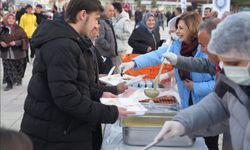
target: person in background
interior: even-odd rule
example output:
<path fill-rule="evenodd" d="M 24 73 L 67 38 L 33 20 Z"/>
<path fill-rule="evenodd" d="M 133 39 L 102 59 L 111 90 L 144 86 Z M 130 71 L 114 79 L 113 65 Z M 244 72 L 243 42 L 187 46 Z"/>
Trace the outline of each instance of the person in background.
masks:
<path fill-rule="evenodd" d="M 117 43 L 114 29 L 112 23 L 112 18 L 114 14 L 114 8 L 112 4 L 107 4 L 104 9 L 104 11 L 101 16 L 100 21 L 100 34 L 96 40 L 95 42 L 95 46 L 97 47 L 100 52 L 101 55 L 105 57 L 106 57 L 107 64 L 109 64 L 110 65 L 106 71 L 105 70 L 106 75 L 112 67 L 116 64 L 116 58 L 118 55 L 117 47 Z"/>
<path fill-rule="evenodd" d="M 47 20 L 48 17 L 47 16 L 43 14 L 43 8 L 41 4 L 37 4 L 36 6 L 34 15 L 35 15 L 37 19 L 36 20 L 38 26 L 42 21 Z"/>
<path fill-rule="evenodd" d="M 0 26 L 2 26 L 2 24 L 4 16 L 2 12 L 0 12 Z"/>
<path fill-rule="evenodd" d="M 182 9 L 180 7 L 176 7 L 175 10 L 175 17 L 170 20 L 169 21 L 168 23 L 169 31 L 170 36 L 173 32 L 174 34 L 176 30 L 176 21 L 180 16 L 182 13 Z"/>
<path fill-rule="evenodd" d="M 25 6 L 25 4 L 24 3 L 20 3 L 19 5 L 19 9 L 16 13 L 16 19 L 18 24 L 20 24 L 20 20 L 22 15 L 26 13 Z"/>
<path fill-rule="evenodd" d="M 207 47 L 209 41 L 211 37 L 211 31 L 215 29 L 217 25 L 220 21 L 219 19 L 211 19 L 207 21 L 202 23 L 199 28 L 198 36 L 198 40 L 201 48 L 200 48 L 202 52 L 208 55 L 208 59 L 206 58 L 198 58 L 190 57 L 178 56 L 174 53 L 168 52 L 162 55 L 167 59 L 167 62 L 170 62 L 174 67 L 188 71 L 204 73 L 208 73 L 211 75 L 215 75 L 220 73 L 220 69 L 218 69 L 219 65 L 219 58 L 216 56 L 208 52 Z M 218 135 L 210 137 L 206 137 L 205 141 L 209 148 L 209 149 L 214 150 L 218 150 Z"/>
<path fill-rule="evenodd" d="M 143 14 L 142 10 L 140 6 L 138 6 L 135 12 L 135 27 L 133 28 L 137 28 L 136 27 L 142 19 L 143 15 Z"/>
<path fill-rule="evenodd" d="M 217 25 L 221 20 L 219 19 L 211 19 L 207 21 L 202 23 L 199 27 L 198 38 L 201 49 L 202 52 L 207 54 L 208 55 L 208 59 L 204 58 L 198 58 L 190 57 L 178 56 L 175 54 L 171 52 L 166 52 L 168 53 L 163 54 L 163 57 L 167 59 L 167 62 L 165 63 L 169 63 L 175 67 L 181 69 L 194 72 L 207 73 L 211 74 L 212 75 L 217 75 L 215 74 L 222 69 L 218 68 L 219 66 L 219 58 L 216 56 L 208 52 L 207 47 L 209 41 L 211 37 L 212 31 L 213 30 L 215 29 Z"/>
<path fill-rule="evenodd" d="M 232 12 L 226 11 L 225 11 L 222 16 L 221 19 L 223 20 L 228 16 L 232 14 Z"/>
<path fill-rule="evenodd" d="M 211 74 L 199 73 L 191 72 L 180 69 L 174 68 L 174 73 L 181 101 L 181 108 L 184 109 L 192 105 L 200 102 L 203 97 L 210 93 L 214 89 L 215 81 L 215 77 L 210 75 Z M 198 42 L 198 29 L 200 24 L 202 20 L 199 14 L 191 12 L 191 13 L 188 12 L 183 14 L 177 19 L 176 23 L 177 29 L 176 34 L 178 35 L 178 39 L 174 41 L 170 48 L 170 52 L 183 56 L 187 57 L 204 58 L 208 57 L 200 49 Z M 121 64 L 121 68 L 125 68 L 122 70 L 126 70 L 132 68 L 139 68 L 156 65 L 161 63 L 162 54 L 166 52 L 166 47 L 162 47 L 157 50 L 137 57 L 133 59 L 133 61 L 126 63 Z M 205 141 L 208 143 L 207 146 L 212 148 L 214 145 L 209 142 L 211 137 L 205 137 Z"/>
<path fill-rule="evenodd" d="M 93 44 L 93 47 L 91 47 L 92 52 L 96 55 L 96 60 L 94 61 L 96 61 L 98 65 L 97 70 L 98 68 L 98 74 L 107 74 L 107 72 L 109 68 L 112 64 L 112 63 L 111 59 L 108 63 L 108 59 L 100 54 L 99 50 L 98 49 L 95 45 L 95 42 L 97 38 L 99 35 L 99 30 L 100 26 L 98 26 L 98 28 L 93 29 L 88 37 L 89 37 Z"/>
<path fill-rule="evenodd" d="M 34 149 L 45 150 L 68 150 L 73 148 L 75 150 L 90 150 L 99 146 L 100 142 L 92 139 L 97 137 L 93 137 L 95 132 L 100 130 L 96 127 L 103 123 L 113 123 L 119 118 L 126 117 L 134 112 L 127 112 L 126 109 L 112 105 L 110 106 L 99 103 L 101 97 L 111 98 L 116 96 L 109 92 L 104 92 L 97 88 L 92 79 L 96 77 L 93 73 L 93 56 L 90 48 L 93 44 L 82 36 L 88 36 L 92 30 L 98 26 L 100 15 L 101 3 L 97 0 L 71 0 L 68 5 L 66 12 L 65 21 L 47 21 L 40 24 L 33 36 L 32 41 L 33 46 L 37 49 L 37 56 L 34 61 L 32 76 L 29 83 L 27 95 L 24 106 L 24 113 L 21 125 L 21 131 L 27 134 L 31 139 L 34 145 Z"/>
<path fill-rule="evenodd" d="M 166 13 L 165 12 L 166 22 L 167 27 L 168 25 L 168 23 L 171 19 L 171 13 L 168 9 Z"/>
<path fill-rule="evenodd" d="M 203 21 L 206 21 L 211 18 L 213 14 L 212 13 L 212 9 L 210 7 L 206 7 L 204 10 L 204 14 Z"/>
<path fill-rule="evenodd" d="M 100 54 L 97 48 L 93 45 L 90 47 L 93 57 L 92 62 L 90 58 L 89 60 L 91 61 L 88 63 L 93 65 L 89 65 L 89 68 L 93 67 L 91 68 L 93 69 L 89 69 L 89 78 L 92 84 L 91 86 L 96 88 L 103 92 L 110 92 L 113 94 L 117 95 L 123 93 L 128 87 L 125 83 L 121 83 L 116 86 L 107 86 L 100 83 L 99 78 L 99 68 L 104 66 L 104 64 L 100 64 L 98 63 L 98 59 L 102 59 Z M 93 132 L 92 130 L 93 137 L 92 135 L 92 140 L 95 141 L 93 145 L 93 149 L 95 150 L 99 150 L 101 149 L 102 141 L 103 141 L 102 136 L 102 129 L 101 124 L 96 124 L 95 130 Z M 99 26 L 96 26 L 90 33 L 87 37 L 83 37 L 86 41 L 91 40 L 92 43 L 94 44 L 96 38 L 98 37 L 99 33 Z M 95 101 L 99 101 L 98 97 Z"/>
<path fill-rule="evenodd" d="M 157 49 L 160 45 L 160 35 L 159 30 L 157 30 L 155 19 L 154 15 L 152 13 L 148 12 L 143 16 L 143 20 L 141 21 L 139 26 L 133 31 L 128 41 L 128 43 L 133 49 L 132 53 L 135 54 L 144 54 L 152 51 Z"/>
<path fill-rule="evenodd" d="M 218 12 L 216 11 L 212 11 L 212 18 L 218 18 Z"/>
<path fill-rule="evenodd" d="M 61 20 L 61 16 L 59 12 L 58 11 L 58 7 L 54 4 L 52 8 L 53 18 L 53 20 Z"/>
<path fill-rule="evenodd" d="M 13 130 L 2 128 L 0 128 L 0 146 L 1 150 L 33 150 L 33 145 L 31 141 L 28 136 L 21 132 L 18 132 Z"/>
<path fill-rule="evenodd" d="M 16 84 L 19 86 L 22 84 L 22 79 L 24 72 L 23 64 L 27 62 L 25 60 L 26 56 L 26 52 L 28 49 L 28 39 L 26 34 L 23 29 L 16 24 L 16 21 L 15 14 L 11 13 L 5 15 L 4 20 L 4 26 L 9 28 L 10 29 L 9 34 L 1 34 L 0 37 L 0 43 L 1 57 L 3 61 L 4 76 L 3 80 L 7 82 L 7 86 L 4 89 L 4 91 L 7 91 L 13 88 L 13 85 Z"/>
<path fill-rule="evenodd" d="M 36 29 L 37 25 L 37 19 L 35 15 L 33 14 L 33 10 L 32 6 L 28 4 L 27 6 L 26 4 L 25 10 L 26 8 L 26 13 L 22 15 L 22 16 L 20 20 L 20 27 L 22 27 L 26 33 L 28 37 L 29 41 L 30 44 L 31 39 L 33 34 Z M 30 52 L 31 50 L 30 57 L 32 59 L 33 59 L 35 54 L 35 50 L 31 45 L 30 48 Z M 27 53 L 27 62 L 29 62 L 29 55 L 28 51 L 26 51 Z M 26 64 L 25 62 L 24 70 L 26 70 Z"/>
<path fill-rule="evenodd" d="M 159 22 L 159 27 L 162 27 L 163 31 L 164 29 L 164 16 L 162 11 L 158 11 L 157 13 L 157 17 Z"/>
<path fill-rule="evenodd" d="M 218 56 L 223 65 L 222 69 L 225 71 L 220 74 L 214 91 L 205 97 L 201 102 L 178 113 L 173 119 L 173 121 L 169 121 L 165 123 L 161 130 L 155 138 L 155 142 L 164 139 L 168 139 L 177 136 L 192 135 L 194 131 L 201 133 L 195 136 L 215 135 L 226 132 L 229 127 L 231 137 L 223 137 L 225 141 L 229 141 L 233 149 L 248 150 L 250 146 L 250 130 L 249 132 L 250 124 L 250 70 L 250 30 L 249 26 L 250 22 L 250 12 L 241 12 L 229 16 L 218 25 L 216 29 L 212 32 L 212 36 L 208 46 L 208 52 Z M 227 120 L 227 125 L 218 129 L 218 125 L 222 124 Z M 229 148 L 222 147 L 225 150 L 229 150 Z M 201 134 L 203 130 L 205 134 Z M 211 130 L 212 127 L 215 130 Z"/>
<path fill-rule="evenodd" d="M 123 10 L 122 7 L 121 3 L 117 2 L 112 3 L 112 4 L 114 8 L 114 14 L 113 25 L 115 33 L 117 44 L 117 48 L 118 56 L 116 56 L 116 60 L 115 64 L 117 70 L 122 61 L 122 59 L 126 53 L 130 52 L 131 54 L 132 49 L 128 44 L 128 40 L 131 34 L 133 29 L 131 21 L 129 18 L 129 17 L 128 13 Z"/>
<path fill-rule="evenodd" d="M 93 59 L 94 69 L 95 73 L 92 73 L 96 75 L 96 79 L 94 79 L 97 84 L 101 86 L 100 88 L 103 89 L 104 92 L 110 92 L 116 95 L 123 93 L 127 88 L 128 90 L 128 86 L 123 83 L 121 83 L 116 86 L 105 86 L 100 83 L 98 77 L 100 73 L 100 69 L 101 70 L 107 66 L 105 65 L 107 64 L 103 63 L 103 55 L 102 57 L 99 51 L 95 45 L 95 41 L 96 39 L 99 35 L 99 27 L 101 26 L 98 26 L 93 29 L 87 37 L 90 39 L 93 44 L 90 49 L 93 55 Z"/>
<path fill-rule="evenodd" d="M 64 20 L 65 15 L 68 3 L 67 1 L 63 6 L 63 10 L 60 14 L 61 19 Z"/>
<path fill-rule="evenodd" d="M 185 13 L 186 12 L 193 12 L 194 10 L 192 6 L 191 5 L 187 6 Z"/>

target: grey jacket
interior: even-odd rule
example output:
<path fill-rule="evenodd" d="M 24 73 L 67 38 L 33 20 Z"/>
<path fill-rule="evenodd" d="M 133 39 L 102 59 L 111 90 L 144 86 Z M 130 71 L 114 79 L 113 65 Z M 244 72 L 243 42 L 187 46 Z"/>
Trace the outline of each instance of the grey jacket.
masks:
<path fill-rule="evenodd" d="M 131 21 L 127 12 L 123 11 L 122 12 L 118 17 L 113 20 L 113 25 L 116 37 L 118 49 L 118 52 L 122 52 L 126 53 L 128 51 L 132 51 L 132 48 L 129 46 L 128 41 L 129 38 L 132 32 L 133 28 Z"/>
<path fill-rule="evenodd" d="M 227 132 L 228 127 L 231 133 L 224 136 L 224 142 L 223 149 L 246 150 L 248 150 L 250 146 L 250 120 L 249 116 L 250 112 L 250 93 L 245 91 L 238 85 L 230 80 L 224 75 L 220 75 L 214 92 L 203 98 L 201 102 L 186 109 L 180 112 L 178 115 L 174 117 L 174 120 L 181 122 L 185 127 L 186 134 L 190 135 L 201 134 L 202 136 L 215 135 L 220 133 Z"/>
<path fill-rule="evenodd" d="M 113 26 L 110 20 L 103 15 L 101 17 L 100 24 L 100 28 L 99 32 L 100 32 L 99 36 L 96 40 L 95 42 L 95 46 L 99 49 L 101 55 L 107 57 L 112 57 L 117 56 L 117 44 L 114 31 Z"/>
<path fill-rule="evenodd" d="M 203 73 L 208 73 L 212 75 L 215 75 L 216 73 L 216 64 L 209 60 L 205 58 L 198 58 L 190 57 L 178 56 L 177 60 L 177 64 L 173 66 L 179 69 L 187 70 L 187 71 Z"/>

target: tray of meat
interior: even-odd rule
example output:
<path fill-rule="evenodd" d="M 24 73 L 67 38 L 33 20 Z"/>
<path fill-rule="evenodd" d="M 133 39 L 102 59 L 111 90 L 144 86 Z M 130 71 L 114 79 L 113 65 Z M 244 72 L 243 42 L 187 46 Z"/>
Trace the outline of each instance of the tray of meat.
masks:
<path fill-rule="evenodd" d="M 179 111 L 180 107 L 179 108 L 179 104 L 175 96 L 169 95 L 164 95 L 166 96 L 162 96 L 154 98 L 140 100 L 138 101 L 146 107 L 146 108 L 150 110 L 151 108 L 154 109 L 159 109 L 157 110 L 163 109 L 165 112 L 165 108 L 171 109 L 172 110 Z"/>

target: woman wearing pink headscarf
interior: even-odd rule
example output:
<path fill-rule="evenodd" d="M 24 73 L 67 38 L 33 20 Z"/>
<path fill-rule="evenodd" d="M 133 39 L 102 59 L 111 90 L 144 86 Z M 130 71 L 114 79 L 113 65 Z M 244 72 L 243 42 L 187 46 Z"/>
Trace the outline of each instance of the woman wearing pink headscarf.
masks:
<path fill-rule="evenodd" d="M 4 16 L 3 25 L 9 29 L 9 32 L 0 35 L 0 43 L 1 57 L 3 61 L 4 75 L 4 79 L 7 83 L 7 85 L 4 90 L 7 91 L 13 88 L 13 84 L 17 83 L 17 85 L 21 85 L 24 72 L 24 67 L 23 63 L 25 63 L 24 59 L 26 56 L 27 45 L 27 41 L 28 39 L 26 34 L 23 29 L 16 24 L 16 19 L 14 14 L 10 13 Z"/>

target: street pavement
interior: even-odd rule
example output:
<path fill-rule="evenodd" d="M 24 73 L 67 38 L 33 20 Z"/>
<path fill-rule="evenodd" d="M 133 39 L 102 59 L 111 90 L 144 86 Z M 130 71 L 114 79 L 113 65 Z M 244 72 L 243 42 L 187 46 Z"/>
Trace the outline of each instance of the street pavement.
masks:
<path fill-rule="evenodd" d="M 31 76 L 32 68 L 32 63 L 28 63 L 24 78 L 21 86 L 13 86 L 13 89 L 8 91 L 4 91 L 4 87 L 5 88 L 7 84 L 2 84 L 3 70 L 2 64 L 0 69 L 1 73 L 1 78 L 0 83 L 1 81 L 0 88 L 0 106 L 1 104 L 0 111 L 0 123 L 1 127 L 10 128 L 15 130 L 19 130 L 22 117 L 24 111 L 23 108 L 25 98 L 27 94 L 27 88 L 29 80 Z"/>

